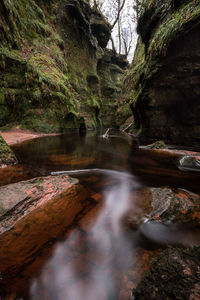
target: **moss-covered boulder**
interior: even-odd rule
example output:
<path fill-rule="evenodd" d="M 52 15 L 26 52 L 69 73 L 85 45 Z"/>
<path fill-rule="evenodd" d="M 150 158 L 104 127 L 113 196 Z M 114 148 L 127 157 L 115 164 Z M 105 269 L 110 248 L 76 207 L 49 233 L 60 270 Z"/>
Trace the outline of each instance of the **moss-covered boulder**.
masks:
<path fill-rule="evenodd" d="M 200 247 L 196 247 L 192 249 L 184 249 L 169 248 L 162 253 L 153 263 L 150 269 L 146 275 L 137 287 L 133 292 L 134 299 L 136 300 L 157 299 L 155 300 L 172 299 L 199 299 L 200 295 L 200 278 L 199 274 L 200 252 Z"/>
<path fill-rule="evenodd" d="M 125 97 L 125 101 L 127 99 L 132 106 L 132 110 L 135 118 L 135 127 L 141 130 L 141 135 L 150 139 L 163 139 L 175 143 L 199 145 L 200 129 L 199 117 L 200 107 L 199 97 L 200 93 L 199 77 L 200 73 L 200 41 L 199 37 L 200 23 L 200 2 L 196 0 L 171 1 L 173 0 L 156 1 L 145 0 L 139 11 L 138 20 L 138 32 L 139 36 L 134 58 L 131 69 L 127 77 L 124 89 Z"/>
<path fill-rule="evenodd" d="M 13 152 L 4 140 L 1 135 L 0 133 L 0 168 L 4 166 L 15 164 L 17 161 L 17 160 Z"/>

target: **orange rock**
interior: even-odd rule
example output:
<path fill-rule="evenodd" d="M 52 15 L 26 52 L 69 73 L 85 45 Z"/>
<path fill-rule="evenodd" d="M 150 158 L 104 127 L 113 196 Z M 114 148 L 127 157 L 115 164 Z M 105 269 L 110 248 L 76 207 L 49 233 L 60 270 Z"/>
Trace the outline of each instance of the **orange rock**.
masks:
<path fill-rule="evenodd" d="M 85 200 L 88 196 L 86 190 L 75 181 L 64 175 L 52 176 L 37 178 L 30 180 L 6 186 L 0 187 L 0 203 L 5 202 L 1 214 L 0 229 L 1 233 L 0 238 L 0 267 L 2 278 L 1 284 L 5 283 L 20 270 L 29 264 L 31 269 L 36 271 L 41 267 L 41 259 L 43 263 L 44 257 L 36 254 L 44 252 L 46 256 L 44 245 L 51 243 L 51 241 L 60 237 L 73 222 L 78 213 L 83 209 Z M 35 262 L 36 255 L 40 263 Z M 14 284 L 14 278 L 10 284 L 10 290 L 12 284 Z M 36 264 L 32 268 L 31 263 Z M 12 201 L 8 202 L 10 198 Z"/>

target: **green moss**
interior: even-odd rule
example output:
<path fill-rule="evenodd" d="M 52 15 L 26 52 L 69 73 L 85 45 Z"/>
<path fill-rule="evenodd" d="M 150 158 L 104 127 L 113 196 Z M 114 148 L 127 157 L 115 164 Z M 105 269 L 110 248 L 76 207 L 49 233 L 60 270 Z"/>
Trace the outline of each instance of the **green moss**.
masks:
<path fill-rule="evenodd" d="M 166 54 L 172 40 L 190 30 L 191 26 L 197 26 L 200 22 L 200 4 L 199 0 L 185 1 L 181 1 L 178 6 L 175 1 L 168 0 L 155 2 L 151 0 L 143 0 L 141 10 L 140 8 L 138 31 L 140 35 L 138 41 L 131 69 L 125 80 L 125 89 L 129 95 L 130 102 L 135 106 L 138 100 L 145 98 L 146 89 L 148 89 L 148 84 L 161 68 L 163 64 L 162 60 Z"/>
<path fill-rule="evenodd" d="M 165 55 L 171 41 L 180 34 L 187 30 L 187 24 L 188 24 L 192 21 L 196 20 L 196 25 L 200 22 L 199 18 L 200 12 L 200 4 L 199 0 L 193 0 L 188 4 L 182 7 L 177 11 L 169 15 L 167 19 L 161 24 L 155 32 L 152 39 L 151 40 L 149 46 L 148 51 L 150 58 L 155 57 L 158 55 Z"/>
<path fill-rule="evenodd" d="M 3 87 L 1 90 L 0 88 L 0 105 L 5 104 L 5 91 Z"/>
<path fill-rule="evenodd" d="M 21 128 L 27 128 L 34 131 L 39 132 L 46 132 L 44 133 L 56 132 L 60 131 L 60 128 L 59 123 L 56 119 L 55 114 L 56 113 L 49 109 L 44 110 L 40 109 L 31 109 L 33 110 L 29 110 L 24 116 L 23 122 L 22 120 L 21 123 Z"/>
<path fill-rule="evenodd" d="M 0 165 L 3 164 L 12 164 L 16 162 L 17 161 L 15 156 L 14 155 L 14 154 L 10 148 L 8 146 L 2 137 L 0 133 Z"/>
<path fill-rule="evenodd" d="M 147 149 L 167 149 L 167 145 L 163 142 L 165 141 L 157 141 L 152 144 L 146 146 Z"/>
<path fill-rule="evenodd" d="M 9 109 L 5 106 L 4 105 L 0 105 L 0 126 L 1 126 L 7 122 L 8 122 L 9 118 Z"/>
<path fill-rule="evenodd" d="M 199 273 L 198 268 L 200 256 L 200 247 L 195 247 L 192 249 L 179 249 L 170 247 L 162 253 L 158 258 L 153 261 L 151 268 L 133 293 L 136 300 L 151 299 L 161 300 L 164 299 L 190 299 L 190 297 L 193 293 L 195 289 L 195 285 L 199 283 Z"/>

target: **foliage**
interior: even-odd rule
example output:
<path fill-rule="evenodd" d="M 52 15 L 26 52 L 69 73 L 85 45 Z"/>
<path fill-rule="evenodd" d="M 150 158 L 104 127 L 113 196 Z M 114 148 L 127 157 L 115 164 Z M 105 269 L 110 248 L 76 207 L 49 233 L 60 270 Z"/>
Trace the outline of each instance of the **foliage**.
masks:
<path fill-rule="evenodd" d="M 162 65 L 162 59 L 166 54 L 170 44 L 174 39 L 183 34 L 193 26 L 197 26 L 200 22 L 200 0 L 184 1 L 179 2 L 178 6 L 177 1 L 167 0 L 163 1 L 159 0 L 155 2 L 151 0 L 145 0 L 140 2 L 142 4 L 140 9 L 138 24 L 138 31 L 140 35 L 138 41 L 131 69 L 127 76 L 125 84 L 127 92 L 130 96 L 130 102 L 136 104 L 137 98 L 145 96 L 145 87 L 148 86 L 148 80 L 152 78 L 158 71 Z M 159 1 L 160 5 L 157 5 Z"/>

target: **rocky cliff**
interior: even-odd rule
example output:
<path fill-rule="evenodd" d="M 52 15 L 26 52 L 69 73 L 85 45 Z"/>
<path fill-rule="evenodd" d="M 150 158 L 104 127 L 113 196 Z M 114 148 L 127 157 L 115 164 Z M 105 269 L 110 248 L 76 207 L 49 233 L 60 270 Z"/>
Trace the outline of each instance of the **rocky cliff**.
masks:
<path fill-rule="evenodd" d="M 102 77 L 105 73 L 109 75 L 113 85 L 111 93 L 116 95 L 119 89 L 119 82 L 114 83 L 114 74 L 123 74 L 124 62 L 122 68 L 118 64 L 119 57 L 115 54 L 117 66 L 107 66 L 108 71 L 102 72 L 102 63 L 105 59 L 105 49 L 110 36 L 110 26 L 101 13 L 91 8 L 87 0 L 57 0 L 53 1 L 41 0 L 23 0 L 15 1 L 1 0 L 0 5 L 0 127 L 15 121 L 23 127 L 45 132 L 64 130 L 70 128 L 95 128 L 101 125 L 106 126 L 107 122 L 99 112 L 109 105 L 105 100 L 105 81 Z M 116 101 L 112 94 L 111 101 Z"/>
<path fill-rule="evenodd" d="M 130 104 L 132 110 L 135 118 L 135 128 L 140 131 L 142 137 L 153 139 L 165 139 L 167 142 L 194 145 L 199 143 L 200 131 L 200 121 L 199 117 L 200 109 L 200 104 L 199 100 L 200 92 L 200 38 L 199 34 L 200 30 L 200 0 L 194 0 L 191 1 L 185 0 L 180 1 L 176 0 L 154 1 L 146 0 L 140 10 L 137 29 L 139 36 L 135 54 L 131 69 L 127 77 L 124 89 L 126 102 Z"/>

